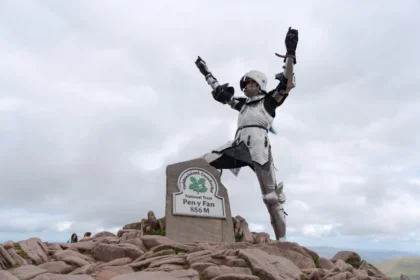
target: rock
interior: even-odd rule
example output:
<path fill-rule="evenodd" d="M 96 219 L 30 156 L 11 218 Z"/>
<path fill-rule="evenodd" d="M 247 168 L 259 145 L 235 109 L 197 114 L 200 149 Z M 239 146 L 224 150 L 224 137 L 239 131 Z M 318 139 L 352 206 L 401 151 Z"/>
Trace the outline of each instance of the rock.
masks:
<path fill-rule="evenodd" d="M 152 230 L 160 229 L 159 228 L 159 224 L 153 211 L 149 211 L 147 214 L 147 217 L 148 223 Z"/>
<path fill-rule="evenodd" d="M 367 271 L 363 270 L 356 270 L 352 273 L 359 279 L 365 280 L 369 279 L 369 275 L 368 275 Z"/>
<path fill-rule="evenodd" d="M 93 280 L 95 279 L 88 275 L 63 275 L 47 273 L 46 274 L 42 274 L 30 280 Z"/>
<path fill-rule="evenodd" d="M 63 248 L 59 245 L 61 244 L 55 243 L 48 243 L 46 244 L 49 250 L 58 251 L 63 250 Z M 68 247 L 66 247 L 66 248 L 70 247 L 70 243 Z"/>
<path fill-rule="evenodd" d="M 134 271 L 132 268 L 126 265 L 122 266 L 112 266 L 100 268 L 100 270 L 97 274 L 96 276 L 96 280 L 107 280 L 112 278 L 112 277 L 120 275 L 129 273 L 133 273 Z"/>
<path fill-rule="evenodd" d="M 97 242 L 99 245 L 99 243 L 112 244 L 118 244 L 120 242 L 120 238 L 118 237 L 102 237 L 104 238 L 100 238 Z"/>
<path fill-rule="evenodd" d="M 180 265 L 168 264 L 163 264 L 163 265 L 158 267 L 148 268 L 142 271 L 148 272 L 146 271 L 159 271 L 170 272 L 176 270 L 183 270 L 184 268 L 184 267 Z"/>
<path fill-rule="evenodd" d="M 0 246 L 0 280 L 140 280 L 144 279 L 169 280 L 250 280 L 262 279 L 267 280 L 372 280 L 392 280 L 372 265 L 362 260 L 357 253 L 350 251 L 342 251 L 336 254 L 333 259 L 319 258 L 317 253 L 294 242 L 283 242 L 269 240 L 268 234 L 252 232 L 254 243 L 249 242 L 191 241 L 184 243 L 174 241 L 165 236 L 153 235 L 144 235 L 136 229 L 123 229 L 127 230 L 120 237 L 104 234 L 86 241 L 71 244 L 42 242 L 36 237 L 18 243 L 23 245 L 21 252 L 17 244 L 9 241 Z M 150 221 L 160 228 L 159 220 L 145 220 L 148 226 Z M 19 255 L 26 252 L 31 253 L 31 257 L 24 259 Z M 410 279 L 402 274 L 401 279 L 405 280 Z M 238 221 L 244 222 L 242 217 L 238 216 Z M 47 258 L 43 256 L 47 252 Z"/>
<path fill-rule="evenodd" d="M 141 239 L 143 242 L 144 246 L 148 249 L 150 249 L 160 245 L 171 245 L 177 243 L 164 236 L 150 235 L 145 235 L 141 237 Z"/>
<path fill-rule="evenodd" d="M 2 246 L 0 246 L 0 262 L 4 261 L 3 262 L 6 267 L 12 267 L 16 265 L 16 261 L 12 258 L 6 249 Z"/>
<path fill-rule="evenodd" d="M 8 271 L 20 280 L 28 280 L 33 278 L 41 274 L 49 272 L 45 269 L 43 269 L 34 265 L 26 265 L 20 267 L 8 270 Z"/>
<path fill-rule="evenodd" d="M 145 253 L 139 249 L 135 246 L 131 244 L 107 244 L 101 243 L 96 246 L 92 252 L 93 257 L 97 260 L 109 262 L 110 261 L 120 258 L 128 257 L 132 259 L 136 259 Z"/>
<path fill-rule="evenodd" d="M 254 243 L 254 239 L 252 234 L 249 228 L 248 224 L 244 218 L 238 215 L 234 218 L 236 219 L 235 230 L 234 229 L 235 236 L 237 235 L 241 236 L 241 241 L 244 242 Z"/>
<path fill-rule="evenodd" d="M 253 232 L 254 243 L 257 244 L 264 244 L 271 241 L 270 236 L 268 233 L 263 232 L 255 233 Z"/>
<path fill-rule="evenodd" d="M 247 262 L 244 259 L 238 258 L 230 260 L 229 260 L 226 265 L 232 267 L 248 267 L 248 266 Z"/>
<path fill-rule="evenodd" d="M 7 250 L 14 248 L 14 244 L 13 241 L 10 240 L 2 244 L 3 248 Z"/>
<path fill-rule="evenodd" d="M 352 273 L 351 273 L 347 271 L 343 272 L 341 272 L 330 277 L 328 277 L 325 279 L 332 280 L 344 280 L 351 279 L 353 277 Z"/>
<path fill-rule="evenodd" d="M 93 241 L 83 241 L 85 242 L 81 242 L 73 243 L 71 244 L 70 248 L 74 248 L 78 250 L 81 253 L 89 252 L 93 250 L 93 249 L 97 244 Z"/>
<path fill-rule="evenodd" d="M 334 262 L 339 259 L 343 260 L 344 262 L 348 262 L 350 259 L 355 260 L 360 262 L 361 261 L 361 257 L 356 252 L 350 251 L 340 251 L 336 253 L 336 254 L 332 259 Z"/>
<path fill-rule="evenodd" d="M 205 256 L 209 256 L 214 252 L 209 250 L 203 250 L 205 251 L 201 251 L 187 254 L 186 259 L 188 262 L 199 259 L 201 257 Z"/>
<path fill-rule="evenodd" d="M 67 256 L 61 259 L 61 260 L 71 265 L 74 265 L 80 267 L 84 266 L 89 264 L 89 262 L 81 258 L 73 256 Z"/>
<path fill-rule="evenodd" d="M 133 230 L 131 229 L 138 230 L 142 230 L 143 224 L 141 222 L 137 222 L 135 223 L 131 223 L 124 226 L 123 225 L 123 229 L 124 229 Z"/>
<path fill-rule="evenodd" d="M 338 259 L 335 263 L 334 267 L 338 268 L 340 272 L 349 271 L 349 272 L 353 271 L 354 267 L 349 264 L 345 263 L 342 259 Z"/>
<path fill-rule="evenodd" d="M 129 239 L 122 243 L 120 244 L 131 244 L 135 246 L 141 250 L 141 251 L 145 252 L 149 251 L 148 250 L 144 245 L 143 241 L 139 238 L 132 238 L 134 239 Z"/>
<path fill-rule="evenodd" d="M 3 280 L 19 280 L 19 278 L 18 278 L 9 272 L 8 271 L 4 271 L 0 270 L 0 279 Z"/>
<path fill-rule="evenodd" d="M 362 270 L 366 270 L 370 276 L 380 277 L 388 279 L 389 278 L 378 269 L 374 266 L 370 264 L 363 260 L 360 265 L 359 269 Z"/>
<path fill-rule="evenodd" d="M 120 266 L 128 264 L 133 262 L 131 258 L 127 257 L 123 257 L 125 258 L 120 258 L 113 260 L 109 262 L 104 263 L 98 266 L 100 267 L 100 268 L 108 266 Z"/>
<path fill-rule="evenodd" d="M 203 275 L 205 279 L 212 279 L 218 276 L 225 274 L 231 273 L 247 275 L 252 275 L 252 273 L 251 269 L 247 268 L 237 267 L 217 266 L 210 266 L 202 272 L 202 276 Z"/>
<path fill-rule="evenodd" d="M 55 262 L 50 262 L 44 263 L 38 266 L 38 267 L 46 270 L 51 273 L 56 274 L 66 274 L 74 270 L 73 266 L 69 265 L 63 261 L 53 261 Z"/>
<path fill-rule="evenodd" d="M 135 261 L 132 263 L 127 266 L 129 266 L 136 270 L 140 270 L 146 268 L 153 262 L 159 260 L 168 259 L 173 258 L 173 255 L 165 255 L 163 256 L 159 256 L 151 258 L 149 258 L 139 261 Z"/>
<path fill-rule="evenodd" d="M 169 250 L 163 250 L 156 252 L 150 251 L 144 254 L 135 260 L 134 262 L 138 262 L 149 258 L 152 258 L 160 256 L 171 255 L 175 255 L 175 251 L 171 249 L 167 249 Z"/>
<path fill-rule="evenodd" d="M 118 236 L 113 233 L 107 231 L 103 231 L 101 232 L 100 232 L 94 235 L 93 238 L 94 239 L 100 238 L 103 237 L 116 237 Z"/>
<path fill-rule="evenodd" d="M 29 263 L 19 255 L 14 248 L 10 248 L 12 249 L 8 249 L 7 251 L 12 258 L 16 263 L 18 265 L 26 265 Z"/>
<path fill-rule="evenodd" d="M 260 278 L 256 276 L 252 275 L 237 274 L 233 273 L 227 273 L 229 274 L 220 275 L 212 279 L 213 280 L 259 280 Z"/>
<path fill-rule="evenodd" d="M 157 280 L 200 280 L 199 275 L 196 270 L 190 269 L 184 270 L 177 270 L 169 272 L 158 271 L 154 272 L 138 272 L 120 275 L 111 279 L 113 280 L 152 280 L 150 279 Z"/>
<path fill-rule="evenodd" d="M 209 267 L 214 266 L 216 266 L 216 264 L 212 263 L 200 262 L 196 262 L 198 263 L 193 263 L 191 266 L 191 268 L 197 271 L 201 274 L 203 271 Z"/>
<path fill-rule="evenodd" d="M 186 258 L 184 257 L 173 256 L 167 258 L 154 261 L 150 263 L 149 268 L 158 267 L 159 267 L 165 264 L 184 265 L 186 264 Z"/>
<path fill-rule="evenodd" d="M 131 230 L 128 232 L 123 233 L 118 243 L 124 243 L 127 241 L 125 240 L 134 239 L 139 239 L 141 243 L 143 241 L 139 238 L 142 236 L 142 231 L 140 230 Z"/>
<path fill-rule="evenodd" d="M 330 259 L 323 258 L 319 258 L 319 263 L 321 267 L 321 268 L 326 269 L 332 269 L 334 267 L 334 263 L 329 260 Z"/>
<path fill-rule="evenodd" d="M 257 248 L 265 252 L 266 252 L 270 255 L 274 255 L 283 257 L 288 259 L 294 263 L 297 267 L 301 269 L 312 268 L 316 268 L 314 260 L 312 258 L 292 250 L 282 249 L 278 247 L 270 246 L 262 244 L 258 245 L 254 248 Z"/>
<path fill-rule="evenodd" d="M 410 279 L 407 275 L 401 274 L 400 276 L 400 280 L 410 280 Z"/>
<path fill-rule="evenodd" d="M 239 252 L 239 256 L 248 262 L 253 273 L 263 279 L 272 280 L 276 280 L 293 279 L 300 280 L 303 274 L 297 266 L 291 261 L 286 258 L 279 256 L 270 255 L 263 251 L 256 249 L 241 249 Z"/>
<path fill-rule="evenodd" d="M 31 238 L 29 239 L 24 241 L 20 241 L 19 244 L 21 248 L 29 257 L 34 264 L 38 265 L 43 263 L 48 262 L 48 252 L 49 250 L 47 246 L 38 238 Z"/>
<path fill-rule="evenodd" d="M 293 242 L 285 242 L 273 241 L 266 244 L 266 245 L 280 248 L 286 250 L 294 251 L 303 255 L 311 259 L 313 259 L 311 255 L 297 243 Z"/>
<path fill-rule="evenodd" d="M 307 278 L 310 280 L 322 280 L 326 273 L 323 269 L 316 269 L 312 270 L 309 274 Z"/>
<path fill-rule="evenodd" d="M 193 249 L 191 248 L 186 245 L 177 243 L 173 243 L 171 244 L 164 244 L 156 246 L 150 249 L 150 251 L 156 252 L 164 250 L 172 250 L 176 253 L 184 253 L 188 252 Z"/>
<path fill-rule="evenodd" d="M 0 258 L 0 271 L 2 270 L 6 270 L 8 268 L 6 264 L 6 261 L 1 258 L 1 255 Z"/>
<path fill-rule="evenodd" d="M 75 275 L 82 274 L 89 275 L 99 271 L 99 267 L 95 264 L 88 264 L 75 270 L 70 273 L 70 275 Z"/>
<path fill-rule="evenodd" d="M 65 259 L 63 258 L 72 257 L 79 258 L 83 260 L 88 261 L 88 256 L 82 254 L 76 251 L 69 249 L 65 249 L 67 250 L 58 251 L 53 254 L 53 256 L 57 261 Z"/>
<path fill-rule="evenodd" d="M 314 251 L 303 246 L 298 246 L 301 248 L 309 254 L 312 259 L 318 259 L 320 258 L 318 254 L 319 253 L 317 253 Z"/>
<path fill-rule="evenodd" d="M 206 250 L 213 251 L 217 251 L 211 246 L 210 246 L 208 242 L 199 242 L 198 244 L 194 245 L 193 249 L 189 252 L 197 252 Z"/>

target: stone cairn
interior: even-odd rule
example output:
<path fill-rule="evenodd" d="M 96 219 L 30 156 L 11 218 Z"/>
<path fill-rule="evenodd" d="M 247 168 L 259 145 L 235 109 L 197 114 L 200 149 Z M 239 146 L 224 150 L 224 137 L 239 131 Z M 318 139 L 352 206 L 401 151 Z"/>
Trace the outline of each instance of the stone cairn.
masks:
<path fill-rule="evenodd" d="M 355 280 L 392 279 L 387 277 L 372 265 L 362 259 L 355 251 L 340 251 L 331 259 L 321 258 L 317 253 L 294 242 L 280 242 L 271 240 L 269 234 L 262 232 L 250 232 L 246 220 L 240 216 L 233 218 L 234 230 L 236 242 L 232 243 L 195 242 L 180 244 L 165 237 L 165 218 L 157 219 L 152 211 L 148 211 L 147 218 L 139 222 L 125 225 L 116 235 L 110 232 L 98 232 L 92 238 L 69 244 L 45 242 L 36 237 L 17 242 L 8 241 L 0 245 L 0 280 L 7 280 L 178 280 L 283 280 L 287 279 L 306 280 L 333 280 L 348 279 Z M 402 275 L 402 279 L 409 279 Z"/>

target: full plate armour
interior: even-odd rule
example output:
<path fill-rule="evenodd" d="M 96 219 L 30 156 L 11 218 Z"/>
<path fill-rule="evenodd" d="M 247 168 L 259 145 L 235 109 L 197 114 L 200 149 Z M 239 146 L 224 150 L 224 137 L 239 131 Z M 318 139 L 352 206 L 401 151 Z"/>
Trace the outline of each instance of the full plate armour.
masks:
<path fill-rule="evenodd" d="M 268 135 L 268 131 L 272 124 L 274 117 L 268 113 L 264 103 L 265 98 L 273 98 L 277 103 L 276 107 L 281 105 L 291 89 L 295 87 L 296 83 L 293 71 L 293 59 L 287 58 L 283 73 L 283 88 L 269 93 L 246 98 L 244 104 L 240 107 L 235 107 L 240 101 L 232 99 L 231 108 L 240 108 L 238 118 L 238 127 L 234 139 L 204 155 L 204 159 L 211 165 L 219 169 L 229 169 L 237 176 L 241 168 L 245 166 L 252 168 L 256 175 L 260 186 L 263 201 L 266 206 L 269 213 L 272 226 L 277 240 L 284 240 L 286 233 L 285 213 L 282 205 L 286 202 L 286 197 L 283 191 L 283 182 L 276 183 L 275 169 L 271 152 L 271 147 Z"/>

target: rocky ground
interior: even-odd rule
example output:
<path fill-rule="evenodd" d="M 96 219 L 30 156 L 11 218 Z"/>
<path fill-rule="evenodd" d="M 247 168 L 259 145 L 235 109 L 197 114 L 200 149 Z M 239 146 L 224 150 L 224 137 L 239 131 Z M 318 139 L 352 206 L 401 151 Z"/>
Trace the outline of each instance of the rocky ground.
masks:
<path fill-rule="evenodd" d="M 164 223 L 149 212 L 148 219 L 141 222 L 127 225 L 116 234 L 108 232 L 101 232 L 88 239 L 73 244 L 44 242 L 37 237 L 15 243 L 11 240 L 0 245 L 0 280 L 144 280 L 148 279 L 163 280 L 255 280 L 259 279 L 270 280 L 303 279 L 314 280 L 335 280 L 346 279 L 357 280 L 390 279 L 373 266 L 361 259 L 357 252 L 341 251 L 332 259 L 321 258 L 314 252 L 296 243 L 272 241 L 266 233 L 250 232 L 244 219 L 238 215 L 234 222 L 237 242 L 231 243 L 192 242 L 188 244 L 180 244 L 158 234 L 164 234 Z"/>

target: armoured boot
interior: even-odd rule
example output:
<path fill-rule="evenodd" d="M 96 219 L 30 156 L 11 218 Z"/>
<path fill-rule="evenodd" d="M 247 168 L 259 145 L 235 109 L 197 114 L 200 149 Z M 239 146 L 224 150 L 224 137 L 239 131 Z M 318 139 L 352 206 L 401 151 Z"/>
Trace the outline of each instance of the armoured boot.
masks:
<path fill-rule="evenodd" d="M 285 196 L 283 192 L 283 185 L 281 182 L 278 187 L 273 191 L 267 194 L 263 195 L 263 200 L 267 208 L 270 215 L 270 220 L 277 240 L 284 239 L 286 234 L 286 226 L 284 209 L 282 204 L 285 202 Z"/>

